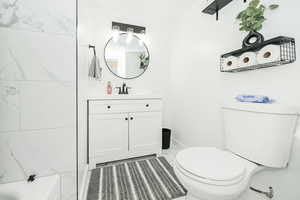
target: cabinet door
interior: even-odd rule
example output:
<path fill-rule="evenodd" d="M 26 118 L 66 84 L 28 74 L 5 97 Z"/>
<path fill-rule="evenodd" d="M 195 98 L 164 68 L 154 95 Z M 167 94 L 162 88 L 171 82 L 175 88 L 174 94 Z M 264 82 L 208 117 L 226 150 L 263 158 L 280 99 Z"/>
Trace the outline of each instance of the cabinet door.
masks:
<path fill-rule="evenodd" d="M 109 161 L 123 159 L 128 156 L 128 125 L 129 121 L 128 118 L 128 114 L 104 114 L 100 115 L 90 115 L 89 128 L 89 135 L 90 149 L 89 147 L 90 152 L 89 154 L 91 167 L 94 168 L 95 164 Z"/>
<path fill-rule="evenodd" d="M 130 113 L 129 116 L 130 120 L 129 131 L 129 148 L 131 156 L 139 156 L 149 154 L 160 153 L 161 145 L 161 129 L 162 119 L 161 112 L 143 112 L 139 113 Z"/>

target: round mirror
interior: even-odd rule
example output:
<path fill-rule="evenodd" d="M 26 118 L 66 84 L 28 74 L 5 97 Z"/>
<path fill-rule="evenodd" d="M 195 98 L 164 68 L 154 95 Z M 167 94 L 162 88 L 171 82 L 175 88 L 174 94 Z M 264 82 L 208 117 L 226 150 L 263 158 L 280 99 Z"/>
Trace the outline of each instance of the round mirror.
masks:
<path fill-rule="evenodd" d="M 108 41 L 105 48 L 105 61 L 108 68 L 112 73 L 121 78 L 126 79 L 131 79 L 136 78 L 142 75 L 147 69 L 149 65 L 150 57 L 148 49 L 144 42 L 134 35 L 126 34 L 128 33 L 124 33 L 119 36 L 117 42 L 113 37 Z"/>

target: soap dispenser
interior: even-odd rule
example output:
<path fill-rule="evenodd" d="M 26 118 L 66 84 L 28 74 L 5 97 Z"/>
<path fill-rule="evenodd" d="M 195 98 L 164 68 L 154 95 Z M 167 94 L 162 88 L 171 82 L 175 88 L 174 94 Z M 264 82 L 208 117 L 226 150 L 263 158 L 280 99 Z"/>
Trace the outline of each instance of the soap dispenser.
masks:
<path fill-rule="evenodd" d="M 108 81 L 107 86 L 107 91 L 106 91 L 108 95 L 111 95 L 112 93 L 112 85 L 110 81 Z"/>

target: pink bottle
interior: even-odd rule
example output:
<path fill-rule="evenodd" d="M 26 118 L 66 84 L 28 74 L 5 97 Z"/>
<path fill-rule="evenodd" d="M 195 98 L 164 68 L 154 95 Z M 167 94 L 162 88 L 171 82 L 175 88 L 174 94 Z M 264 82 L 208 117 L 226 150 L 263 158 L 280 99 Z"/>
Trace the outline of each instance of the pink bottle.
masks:
<path fill-rule="evenodd" d="M 108 81 L 107 86 L 107 94 L 110 95 L 112 94 L 112 86 L 110 81 Z"/>

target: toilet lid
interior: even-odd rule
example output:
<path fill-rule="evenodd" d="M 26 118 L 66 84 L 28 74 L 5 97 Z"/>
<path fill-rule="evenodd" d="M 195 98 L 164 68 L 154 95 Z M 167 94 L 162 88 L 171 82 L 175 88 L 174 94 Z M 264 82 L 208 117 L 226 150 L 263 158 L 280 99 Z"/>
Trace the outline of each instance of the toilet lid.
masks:
<path fill-rule="evenodd" d="M 204 148 L 196 147 L 194 148 L 189 148 L 182 151 L 177 154 L 176 160 L 180 167 L 192 174 L 201 178 L 216 181 L 229 181 L 238 179 L 245 174 L 246 168 L 241 159 L 240 159 L 229 152 L 220 150 L 216 148 Z"/>

